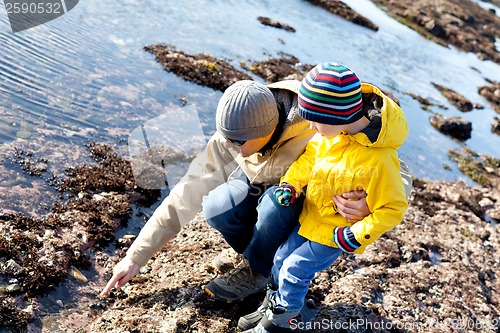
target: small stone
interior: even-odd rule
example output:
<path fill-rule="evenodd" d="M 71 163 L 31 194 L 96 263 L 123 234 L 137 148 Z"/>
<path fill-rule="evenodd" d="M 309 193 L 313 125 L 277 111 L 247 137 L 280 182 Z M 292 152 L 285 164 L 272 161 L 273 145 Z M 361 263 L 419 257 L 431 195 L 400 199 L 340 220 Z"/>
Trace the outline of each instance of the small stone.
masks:
<path fill-rule="evenodd" d="M 31 137 L 32 133 L 28 131 L 22 130 L 20 132 L 19 130 L 16 134 L 17 137 L 23 139 L 27 139 Z"/>
<path fill-rule="evenodd" d="M 78 281 L 84 283 L 88 282 L 88 280 L 78 269 L 73 266 L 71 266 L 69 271 L 70 275 Z"/>
<path fill-rule="evenodd" d="M 128 241 L 129 240 L 135 240 L 137 236 L 135 235 L 125 235 L 122 237 L 123 239 Z"/>
<path fill-rule="evenodd" d="M 490 207 L 488 206 L 492 207 L 494 204 L 494 203 L 491 199 L 487 198 L 483 198 L 477 203 L 482 207 Z"/>
<path fill-rule="evenodd" d="M 23 269 L 17 262 L 12 259 L 11 259 L 7 261 L 5 265 L 5 272 L 8 274 L 15 275 L 21 273 Z M 17 283 L 17 280 L 16 281 Z"/>
<path fill-rule="evenodd" d="M 94 193 L 93 198 L 95 201 L 100 201 L 104 199 L 104 198 L 105 197 L 100 194 L 95 194 Z"/>
<path fill-rule="evenodd" d="M 140 269 L 140 274 L 146 274 L 150 272 L 151 272 L 152 268 L 148 266 L 145 266 Z"/>
<path fill-rule="evenodd" d="M 9 293 L 17 292 L 17 291 L 21 290 L 21 288 L 19 284 L 12 284 L 7 286 L 6 291 Z"/>

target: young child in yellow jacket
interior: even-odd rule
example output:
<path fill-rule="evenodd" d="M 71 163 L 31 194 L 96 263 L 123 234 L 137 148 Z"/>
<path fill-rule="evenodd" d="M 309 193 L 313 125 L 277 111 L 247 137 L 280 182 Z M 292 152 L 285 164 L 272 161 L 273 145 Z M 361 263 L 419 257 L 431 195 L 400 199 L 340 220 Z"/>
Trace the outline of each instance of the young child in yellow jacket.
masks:
<path fill-rule="evenodd" d="M 313 68 L 302 82 L 299 92 L 299 115 L 310 121 L 310 127 L 318 132 L 311 140 L 302 156 L 292 164 L 274 193 L 278 202 L 284 206 L 291 204 L 306 189 L 304 205 L 298 225 L 286 242 L 281 245 L 275 256 L 272 277 L 275 287 L 268 291 L 262 310 L 266 311 L 260 323 L 249 332 L 293 331 L 300 326 L 300 314 L 309 285 L 316 273 L 329 267 L 343 252 L 362 253 L 366 247 L 402 221 L 407 207 L 405 192 L 399 171 L 400 167 L 397 150 L 407 137 L 408 127 L 404 114 L 398 105 L 373 85 L 361 83 L 355 73 L 345 66 L 335 63 L 324 63 Z M 362 189 L 367 192 L 366 200 L 372 214 L 353 224 L 339 214 L 332 199 L 334 195 Z"/>

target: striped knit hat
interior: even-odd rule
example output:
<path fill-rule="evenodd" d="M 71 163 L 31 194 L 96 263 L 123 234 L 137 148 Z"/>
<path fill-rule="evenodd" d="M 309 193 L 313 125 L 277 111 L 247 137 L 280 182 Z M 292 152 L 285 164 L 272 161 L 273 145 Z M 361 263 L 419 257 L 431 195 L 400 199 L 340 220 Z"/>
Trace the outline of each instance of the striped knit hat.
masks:
<path fill-rule="evenodd" d="M 362 105 L 361 83 L 355 73 L 343 65 L 336 63 L 324 63 L 318 65 L 311 70 L 303 80 L 299 89 L 298 100 L 299 115 L 303 118 L 315 122 L 332 125 L 339 125 L 352 123 L 358 120 L 363 116 Z"/>

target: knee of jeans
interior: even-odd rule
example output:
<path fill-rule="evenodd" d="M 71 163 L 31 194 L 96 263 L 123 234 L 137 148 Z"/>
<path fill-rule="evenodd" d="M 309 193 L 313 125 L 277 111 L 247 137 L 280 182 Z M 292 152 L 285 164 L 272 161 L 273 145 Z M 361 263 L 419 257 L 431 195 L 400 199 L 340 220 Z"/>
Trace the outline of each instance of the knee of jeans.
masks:
<path fill-rule="evenodd" d="M 278 186 L 273 186 L 264 193 L 260 199 L 259 204 L 257 208 L 260 220 L 262 218 L 270 221 L 294 219 L 298 219 L 302 205 L 302 201 L 295 203 L 289 206 L 281 206 L 276 200 L 274 195 L 274 191 Z"/>
<path fill-rule="evenodd" d="M 209 193 L 209 195 L 203 198 L 202 207 L 202 211 L 205 218 L 208 224 L 214 228 L 218 230 L 221 228 L 225 220 L 224 215 L 226 215 L 221 213 L 220 201 L 216 200 L 216 198 L 211 197 Z"/>
<path fill-rule="evenodd" d="M 248 194 L 248 185 L 247 185 L 241 181 L 231 181 L 221 185 L 212 191 L 207 195 L 203 197 L 202 206 L 203 214 L 209 225 L 217 229 L 226 224 L 226 222 L 230 217 L 234 215 L 234 211 L 238 209 L 238 205 L 245 199 Z"/>

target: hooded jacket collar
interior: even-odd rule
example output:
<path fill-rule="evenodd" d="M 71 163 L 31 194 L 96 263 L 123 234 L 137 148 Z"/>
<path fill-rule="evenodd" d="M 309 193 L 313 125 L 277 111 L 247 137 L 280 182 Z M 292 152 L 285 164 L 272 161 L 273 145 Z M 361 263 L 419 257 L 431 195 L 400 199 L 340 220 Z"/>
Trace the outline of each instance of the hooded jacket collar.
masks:
<path fill-rule="evenodd" d="M 396 149 L 402 145 L 408 134 L 408 126 L 403 111 L 393 100 L 389 98 L 376 87 L 370 84 L 362 83 L 363 102 L 364 104 L 363 111 L 366 117 L 370 120 L 370 124 L 360 132 L 349 136 L 351 140 L 356 141 L 365 146 L 376 147 L 390 147 Z"/>

